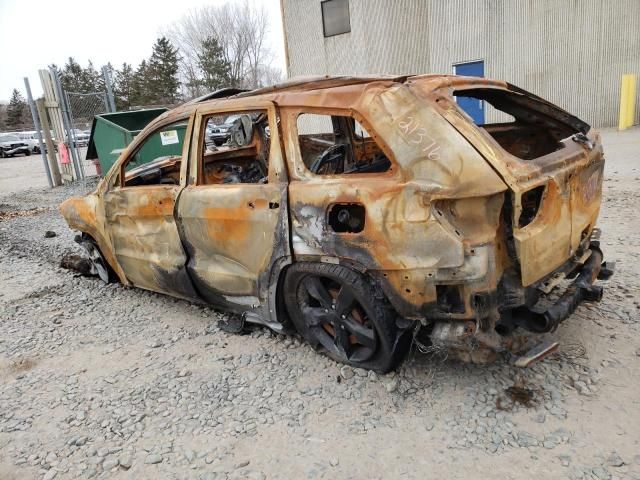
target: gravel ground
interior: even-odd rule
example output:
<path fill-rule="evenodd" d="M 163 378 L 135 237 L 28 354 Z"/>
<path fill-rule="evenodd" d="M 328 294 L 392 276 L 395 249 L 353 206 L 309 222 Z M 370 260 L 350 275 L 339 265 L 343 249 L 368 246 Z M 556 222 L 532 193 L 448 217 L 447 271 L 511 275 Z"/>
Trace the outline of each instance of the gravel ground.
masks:
<path fill-rule="evenodd" d="M 461 478 L 640 478 L 640 394 L 639 243 L 637 228 L 640 133 L 638 129 L 603 133 L 608 162 L 601 222 L 605 257 L 618 260 L 617 273 L 607 284 L 603 303 L 582 307 L 551 336 L 561 342 L 560 353 L 528 369 L 517 370 L 504 359 L 488 366 L 465 365 L 435 354 L 426 355 L 414 350 L 398 372 L 385 376 L 341 366 L 317 354 L 296 338 L 280 336 L 259 327 L 242 336 L 219 331 L 217 321 L 225 316 L 215 310 L 156 294 L 77 276 L 57 266 L 63 253 L 78 251 L 72 236 L 56 209 L 60 201 L 83 190 L 82 185 L 51 190 L 27 186 L 24 171 L 41 168 L 38 158 L 0 162 L 1 181 L 12 185 L 0 194 L 0 479 L 120 478 L 124 479 Z M 514 386 L 530 390 L 531 400 L 519 404 L 510 393 Z M 47 229 L 58 235 L 45 239 Z"/>

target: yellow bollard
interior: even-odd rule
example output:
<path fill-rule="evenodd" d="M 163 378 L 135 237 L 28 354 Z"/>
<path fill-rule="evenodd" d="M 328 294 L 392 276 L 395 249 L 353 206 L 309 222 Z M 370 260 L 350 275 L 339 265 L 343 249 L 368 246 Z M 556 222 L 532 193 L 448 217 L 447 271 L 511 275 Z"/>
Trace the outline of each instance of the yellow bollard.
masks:
<path fill-rule="evenodd" d="M 623 130 L 633 125 L 635 110 L 636 88 L 636 76 L 632 74 L 626 74 L 622 76 L 620 103 L 619 124 L 619 130 Z"/>
<path fill-rule="evenodd" d="M 629 75 L 628 85 L 628 93 L 629 97 L 628 100 L 628 104 L 626 112 L 627 113 L 626 122 L 626 126 L 629 127 L 633 126 L 635 117 L 636 92 L 637 82 L 637 75 Z"/>

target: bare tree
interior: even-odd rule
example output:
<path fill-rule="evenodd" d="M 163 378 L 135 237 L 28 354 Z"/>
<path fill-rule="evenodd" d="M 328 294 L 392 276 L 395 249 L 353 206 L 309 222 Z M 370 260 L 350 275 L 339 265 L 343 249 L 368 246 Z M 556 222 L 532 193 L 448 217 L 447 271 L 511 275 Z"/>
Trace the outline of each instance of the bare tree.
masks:
<path fill-rule="evenodd" d="M 180 71 L 185 89 L 184 94 L 188 97 L 194 97 L 204 94 L 201 69 L 199 60 L 203 54 L 203 44 L 212 37 L 216 39 L 221 49 L 224 60 L 229 66 L 230 86 L 252 88 L 268 85 L 274 79 L 280 79 L 282 74 L 272 67 L 273 57 L 266 43 L 266 37 L 269 29 L 268 14 L 264 7 L 259 8 L 250 6 L 247 0 L 238 2 L 225 4 L 221 6 L 206 5 L 192 10 L 166 28 L 164 34 L 179 48 L 181 55 Z"/>

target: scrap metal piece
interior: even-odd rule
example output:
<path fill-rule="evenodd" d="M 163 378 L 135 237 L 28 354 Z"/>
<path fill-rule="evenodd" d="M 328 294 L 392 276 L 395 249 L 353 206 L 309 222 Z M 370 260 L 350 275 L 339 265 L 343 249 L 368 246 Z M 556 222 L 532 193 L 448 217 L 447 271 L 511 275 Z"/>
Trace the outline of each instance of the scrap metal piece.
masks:
<path fill-rule="evenodd" d="M 601 264 L 600 271 L 596 279 L 603 280 L 607 280 L 614 274 L 616 262 L 614 261 L 606 261 Z"/>
<path fill-rule="evenodd" d="M 552 341 L 546 341 L 537 345 L 516 359 L 514 363 L 516 367 L 525 368 L 533 364 L 558 351 L 559 343 Z"/>
<path fill-rule="evenodd" d="M 227 333 L 236 334 L 241 334 L 244 332 L 245 322 L 244 316 L 238 315 L 226 315 L 225 317 L 219 320 L 217 324 L 218 328 L 223 331 Z"/>

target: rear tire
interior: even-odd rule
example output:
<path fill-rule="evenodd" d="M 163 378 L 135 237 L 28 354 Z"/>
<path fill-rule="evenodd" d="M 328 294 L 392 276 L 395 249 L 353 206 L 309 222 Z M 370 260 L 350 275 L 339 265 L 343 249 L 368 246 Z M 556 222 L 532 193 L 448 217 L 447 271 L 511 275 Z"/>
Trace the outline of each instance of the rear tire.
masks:
<path fill-rule="evenodd" d="M 410 347 L 411 329 L 398 327 L 395 313 L 364 276 L 341 265 L 303 262 L 295 264 L 288 268 L 284 282 L 284 300 L 292 323 L 310 345 L 335 360 L 355 367 L 374 370 L 384 374 L 396 367 L 403 359 Z"/>
<path fill-rule="evenodd" d="M 28 149 L 25 153 L 26 156 L 30 156 L 31 155 L 31 151 L 29 150 Z"/>

